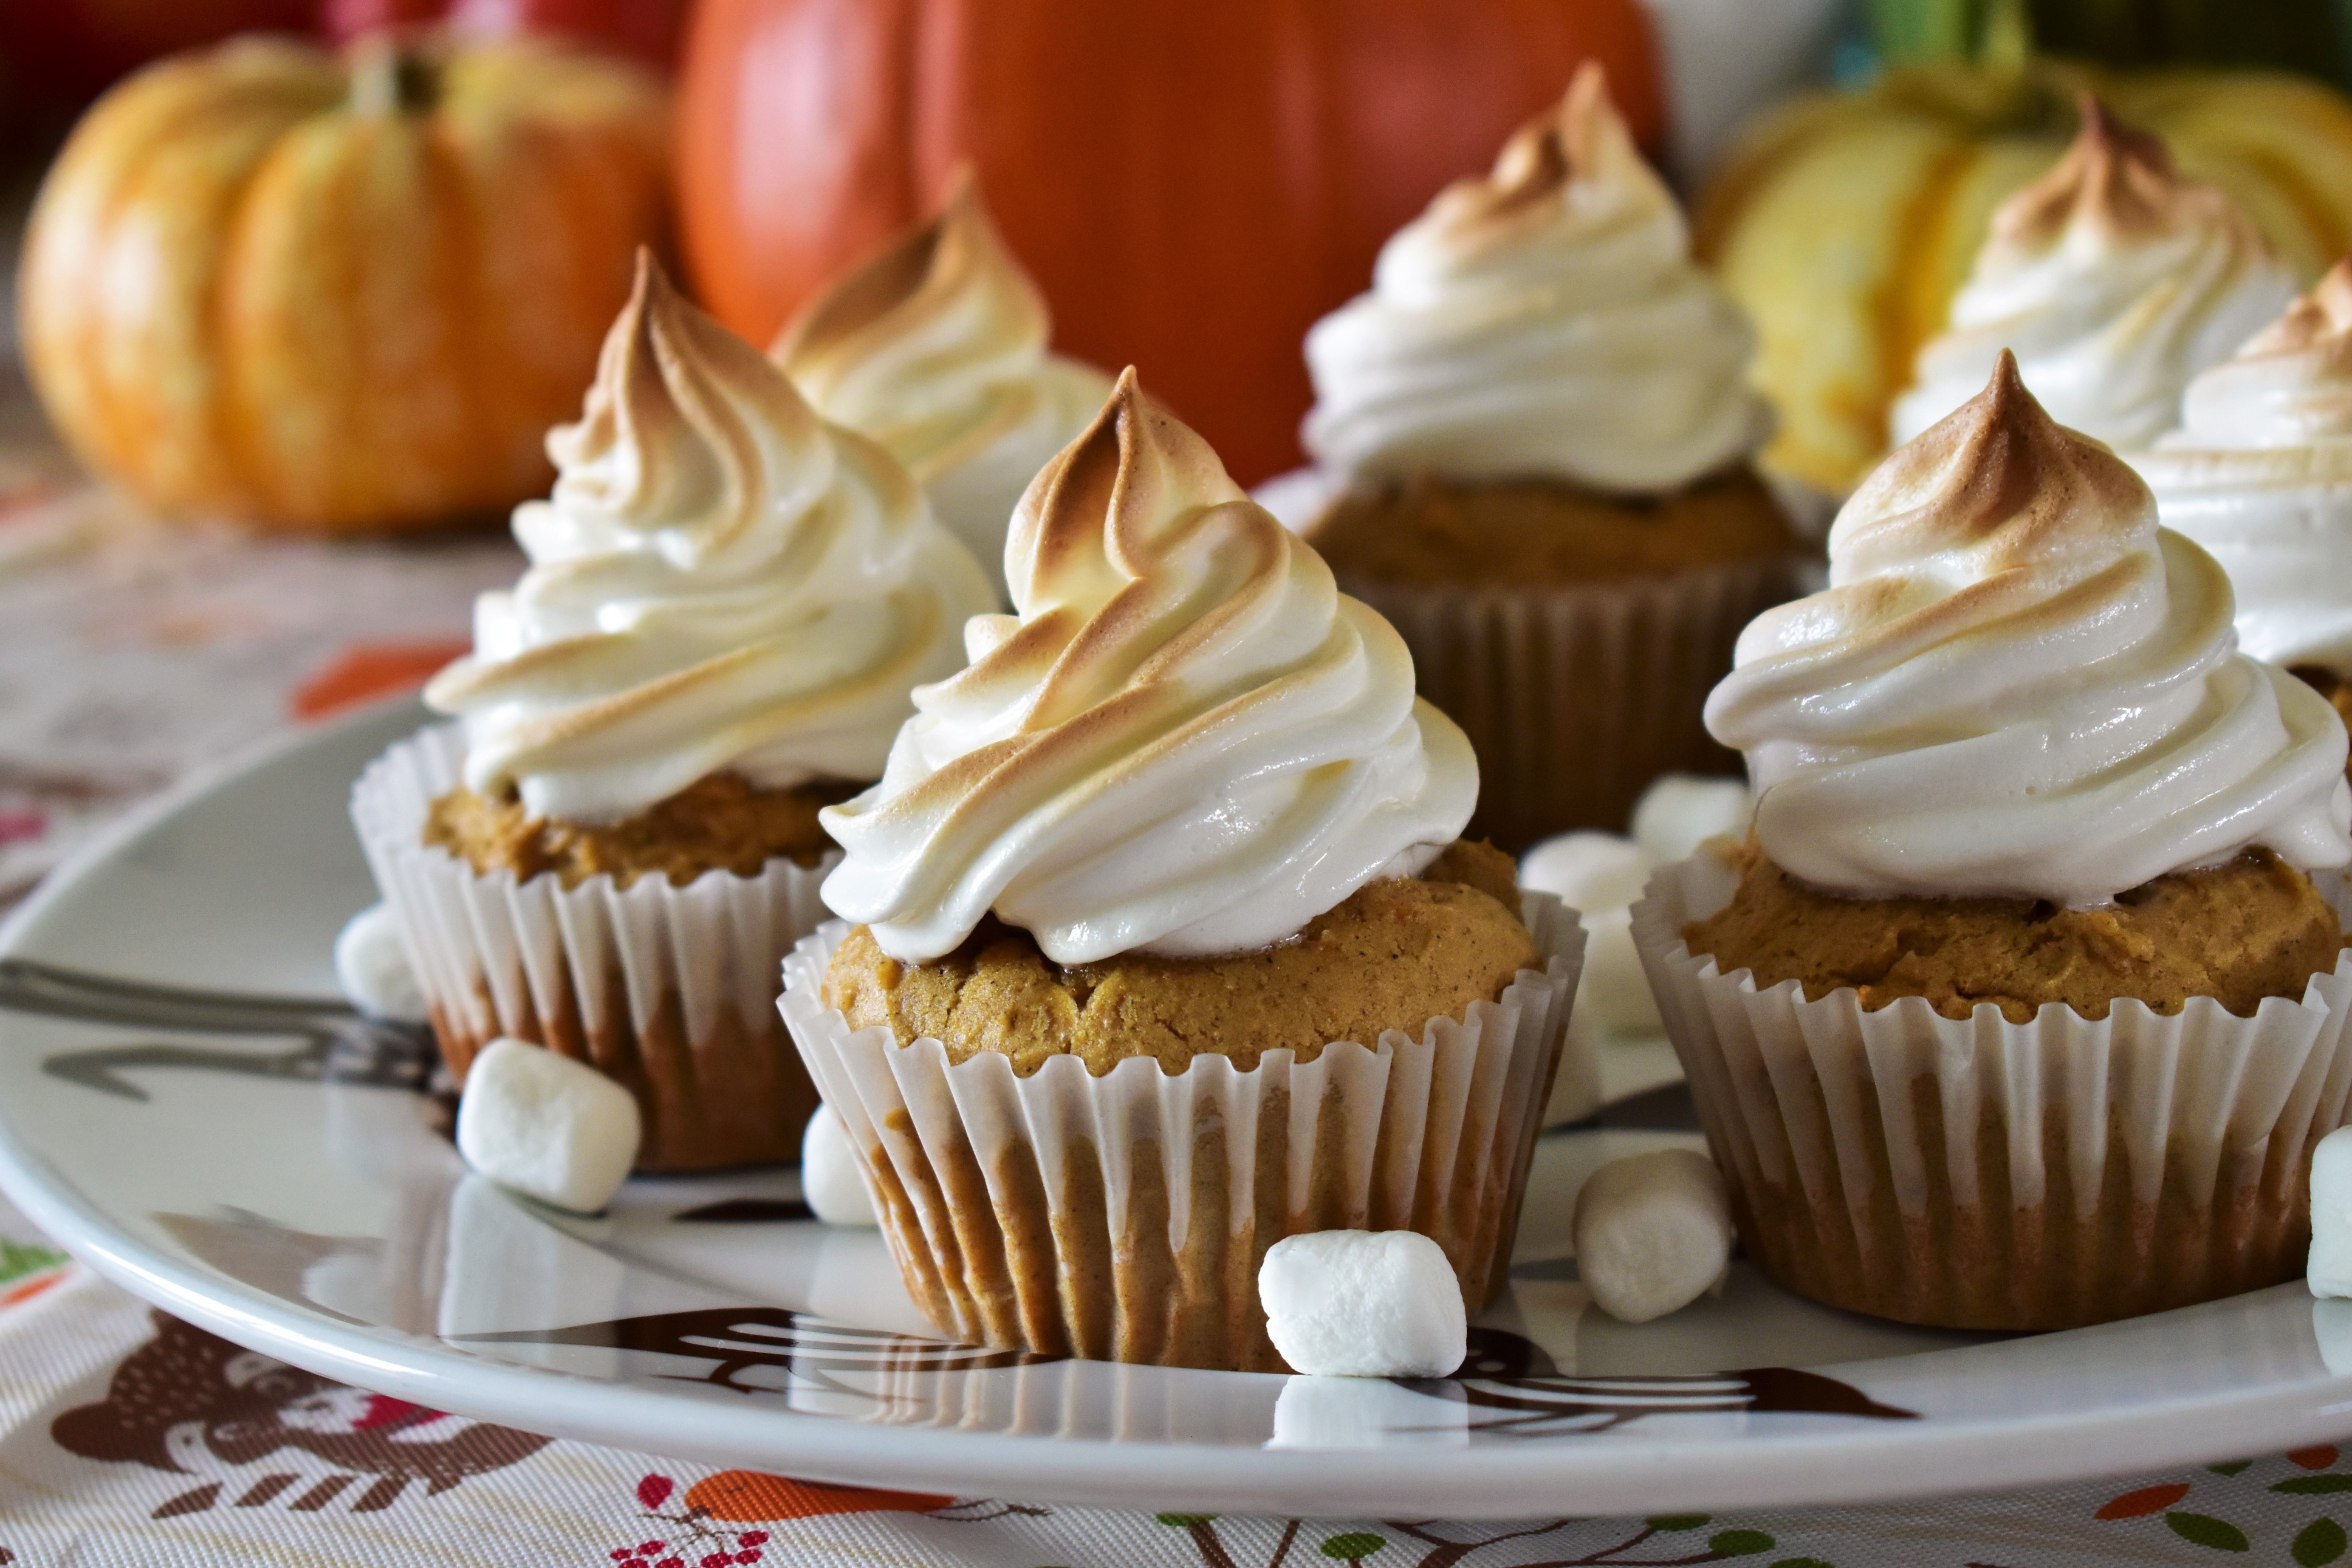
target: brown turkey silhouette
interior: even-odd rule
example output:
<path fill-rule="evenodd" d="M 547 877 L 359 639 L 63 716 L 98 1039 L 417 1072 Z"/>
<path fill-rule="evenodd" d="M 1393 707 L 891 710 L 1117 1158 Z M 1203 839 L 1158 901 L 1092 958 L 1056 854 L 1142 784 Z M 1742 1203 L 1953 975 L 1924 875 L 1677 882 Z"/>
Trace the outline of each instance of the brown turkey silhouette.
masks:
<path fill-rule="evenodd" d="M 350 1504 L 352 1512 L 382 1510 L 420 1480 L 427 1496 L 446 1490 L 466 1478 L 513 1465 L 545 1446 L 551 1439 L 447 1415 L 343 1385 L 248 1351 L 156 1310 L 156 1336 L 117 1366 L 103 1401 L 66 1411 L 51 1426 L 52 1440 L 79 1456 L 206 1478 L 152 1510 L 157 1519 L 210 1510 L 233 1487 L 236 1505 L 257 1508 L 292 1493 L 284 1505 L 295 1511 L 318 1511 L 373 1477 Z"/>

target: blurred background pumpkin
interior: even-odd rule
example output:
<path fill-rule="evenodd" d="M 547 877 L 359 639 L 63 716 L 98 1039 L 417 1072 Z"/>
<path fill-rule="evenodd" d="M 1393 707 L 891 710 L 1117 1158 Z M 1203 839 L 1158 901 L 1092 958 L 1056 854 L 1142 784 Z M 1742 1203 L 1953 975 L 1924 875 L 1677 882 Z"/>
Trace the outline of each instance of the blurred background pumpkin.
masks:
<path fill-rule="evenodd" d="M 2000 199 L 2053 164 L 2077 128 L 2077 93 L 2092 89 L 2123 121 L 2162 136 L 2185 172 L 2221 185 L 2245 206 L 2306 284 L 2352 246 L 2352 104 L 2313 75 L 2168 65 L 2129 70 L 2035 54 L 2042 31 L 2137 58 L 2192 59 L 2220 37 L 2226 58 L 2292 58 L 2318 74 L 2337 58 L 2305 3 L 2201 8 L 2245 22 L 2240 28 L 2188 25 L 2196 5 L 2055 0 L 1879 0 L 1872 14 L 1887 69 L 1864 89 L 1801 97 L 1754 122 L 1696 203 L 1696 248 L 1756 320 L 1760 339 L 1756 377 L 1781 421 L 1767 465 L 1832 495 L 1848 490 L 1886 449 L 1888 405 L 1908 384 L 1916 348 L 1940 329 Z M 2175 19 L 2170 30 L 2146 19 L 2158 10 Z"/>
<path fill-rule="evenodd" d="M 1297 463 L 1296 428 L 1311 398 L 1298 345 L 1311 321 L 1367 284 L 1377 247 L 1448 180 L 1486 165 L 1510 129 L 1559 95 L 1578 62 L 1598 58 L 1636 133 L 1655 148 L 1664 119 L 1652 36 L 1639 0 L 1134 0 L 1083 5 L 1041 0 L 703 0 L 693 12 L 681 71 L 677 164 L 684 251 L 697 291 L 730 328 L 764 343 L 803 299 L 936 205 L 959 163 L 971 163 L 1003 234 L 1049 298 L 1058 348 L 1113 369 L 1131 362 L 1212 443 L 1245 483 Z"/>
<path fill-rule="evenodd" d="M 332 531 L 427 526 L 501 510 L 546 485 L 545 429 L 576 412 L 604 331 L 628 291 L 634 250 L 664 236 L 668 121 L 664 89 L 642 67 L 543 40 L 394 42 L 377 34 L 343 58 L 297 38 L 253 37 L 167 60 L 125 80 L 89 110 L 47 174 L 31 216 L 21 262 L 19 315 L 26 366 L 51 419 L 82 461 L 162 512 L 227 517 L 266 528 Z"/>
<path fill-rule="evenodd" d="M 666 69 L 675 62 L 688 0 L 324 0 L 319 8 L 320 27 L 331 42 L 344 43 L 380 29 L 436 25 L 467 38 L 499 38 L 536 32 L 555 34 L 614 51 Z"/>

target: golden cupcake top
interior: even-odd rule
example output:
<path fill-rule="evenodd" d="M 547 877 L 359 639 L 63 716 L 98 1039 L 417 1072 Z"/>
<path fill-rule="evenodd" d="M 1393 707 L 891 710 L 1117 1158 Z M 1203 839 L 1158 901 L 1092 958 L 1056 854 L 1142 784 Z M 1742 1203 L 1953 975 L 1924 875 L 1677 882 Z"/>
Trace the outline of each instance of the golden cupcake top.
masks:
<path fill-rule="evenodd" d="M 1040 467 L 1087 424 L 1109 391 L 1110 378 L 1092 367 L 1049 352 L 1050 319 L 1044 295 L 1008 248 L 968 173 L 959 175 L 940 210 L 810 301 L 782 331 L 771 354 L 824 416 L 879 441 L 924 485 L 943 521 L 993 567 L 1018 494 Z"/>
<path fill-rule="evenodd" d="M 1302 428 L 1305 445 L 1323 467 L 1362 480 L 1392 481 L 1418 473 L 1475 480 L 1549 479 L 1615 493 L 1665 493 L 1728 468 L 1752 453 L 1770 433 L 1769 412 L 1745 383 L 1755 334 L 1739 309 L 1690 258 L 1686 226 L 1669 190 L 1642 157 L 1609 96 L 1602 68 L 1588 62 L 1559 104 L 1515 132 L 1488 173 L 1456 181 L 1382 247 L 1370 291 L 1315 324 L 1305 345 L 1318 398 Z"/>
<path fill-rule="evenodd" d="M 1706 721 L 1717 739 L 1746 752 L 1759 799 L 1754 831 L 1771 861 L 1812 887 L 1853 897 L 2012 897 L 2087 908 L 2172 871 L 2210 866 L 2258 846 L 2303 868 L 2340 865 L 2352 857 L 2344 728 L 2326 701 L 2298 680 L 2238 652 L 2230 582 L 2210 554 L 2158 524 L 2155 499 L 2128 466 L 2102 445 L 2058 425 L 2026 389 L 2014 357 L 2003 351 L 1985 390 L 1880 466 L 1842 510 L 1830 533 L 1830 586 L 1756 618 L 1738 639 L 1735 668 L 1708 698 Z"/>
<path fill-rule="evenodd" d="M 2158 138 L 2124 127 L 2086 93 L 2078 136 L 2054 167 L 1998 207 L 1970 278 L 1954 299 L 1946 330 L 1919 351 L 1912 387 L 1896 401 L 1890 422 L 1895 441 L 1909 440 L 1975 395 L 2003 350 L 2016 353 L 2026 382 L 2060 424 L 2120 448 L 2147 447 L 2179 422 L 2182 392 L 2200 371 L 2227 356 L 2293 297 L 2294 280 L 2251 217 L 2224 191 L 2179 173 Z"/>
<path fill-rule="evenodd" d="M 878 775 L 914 685 L 954 670 L 960 625 L 993 597 L 972 558 L 933 522 L 910 479 L 879 448 L 816 417 L 772 363 L 680 296 L 649 256 L 641 255 L 634 293 L 608 335 L 580 421 L 551 432 L 547 446 L 560 473 L 550 498 L 517 509 L 512 531 L 532 563 L 515 587 L 477 600 L 474 650 L 427 686 L 427 703 L 465 721 L 467 785 L 484 796 L 516 792 L 530 815 L 598 823 L 637 813 L 722 768 L 770 787 Z"/>
<path fill-rule="evenodd" d="M 1411 875 L 1459 834 L 1475 801 L 1476 764 L 1458 728 L 1415 697 L 1412 658 L 1393 629 L 1368 607 L 1339 594 L 1320 557 L 1236 487 L 1207 444 L 1142 390 L 1130 370 L 1089 427 L 1039 474 L 1018 507 L 1005 554 L 1014 614 L 976 617 L 967 629 L 968 669 L 920 691 L 879 786 L 823 816 L 847 855 L 824 885 L 825 901 L 899 960 L 926 961 L 956 949 L 989 913 L 1030 931 L 1054 962 L 1085 963 L 1131 951 L 1185 955 L 1242 952 L 1289 937 L 1375 877 Z"/>

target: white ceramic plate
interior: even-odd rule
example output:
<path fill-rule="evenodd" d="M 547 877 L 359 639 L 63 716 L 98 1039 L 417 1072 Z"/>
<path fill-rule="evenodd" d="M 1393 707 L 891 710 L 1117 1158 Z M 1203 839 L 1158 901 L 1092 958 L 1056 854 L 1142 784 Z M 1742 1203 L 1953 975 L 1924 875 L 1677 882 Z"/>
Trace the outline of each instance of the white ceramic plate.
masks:
<path fill-rule="evenodd" d="M 331 943 L 342 921 L 374 896 L 343 814 L 360 766 L 420 717 L 404 706 L 311 734 L 184 792 L 69 865 L 0 932 L 0 1184 L 29 1216 L 109 1277 L 174 1313 L 276 1358 L 431 1407 L 541 1432 L 832 1480 L 1069 1502 L 1301 1515 L 1496 1517 L 1811 1503 L 2043 1482 L 2289 1447 L 2352 1431 L 2352 1303 L 2314 1302 L 2298 1285 L 2091 1331 L 2000 1339 L 1912 1330 L 1815 1308 L 1738 1267 L 1727 1295 L 1639 1329 L 1587 1310 L 1566 1237 L 1575 1184 L 1600 1159 L 1691 1135 L 1618 1127 L 1551 1133 L 1542 1142 L 1508 1292 L 1480 1320 L 1471 1362 L 1457 1378 L 1414 1383 L 1292 1378 L 1039 1359 L 942 1343 L 910 1305 L 876 1232 L 831 1230 L 802 1217 L 791 1173 L 633 1183 L 608 1215 L 587 1221 L 533 1207 L 467 1176 L 442 1136 L 415 1039 L 361 1025 L 331 1000 Z"/>

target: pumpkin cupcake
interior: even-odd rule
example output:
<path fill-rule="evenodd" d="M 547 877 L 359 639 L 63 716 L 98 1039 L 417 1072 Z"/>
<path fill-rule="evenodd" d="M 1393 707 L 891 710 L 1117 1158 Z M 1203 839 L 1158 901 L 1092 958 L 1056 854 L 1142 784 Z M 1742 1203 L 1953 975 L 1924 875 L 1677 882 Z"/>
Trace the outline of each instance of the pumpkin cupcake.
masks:
<path fill-rule="evenodd" d="M 2342 1038 L 2352 994 L 2341 912 L 2308 874 L 2352 859 L 2345 726 L 2307 686 L 2237 651 L 2229 581 L 2210 555 L 2158 523 L 2148 489 L 2108 449 L 2051 421 L 2003 353 L 1987 390 L 1885 461 L 1844 507 L 1830 534 L 1831 587 L 1752 624 L 1707 710 L 1711 728 L 1747 754 L 1759 795 L 1752 838 L 1729 860 L 1706 851 L 1658 873 L 1633 918 L 1635 938 L 1717 1154 L 1749 1255 L 1786 1285 L 1832 1304 L 1912 1321 L 1978 1329 L 2055 1329 L 2179 1306 L 2296 1277 L 2307 1240 L 2305 1174 L 2310 1144 L 2344 1121 L 2352 1056 Z"/>
<path fill-rule="evenodd" d="M 958 176 L 941 210 L 808 302 L 781 333 L 770 352 L 819 413 L 882 444 L 916 478 L 940 520 L 992 573 L 999 574 L 1013 508 L 1037 470 L 1088 424 L 1110 391 L 1110 378 L 1095 367 L 1049 352 L 1050 319 L 1043 295 L 1005 245 L 968 172 Z"/>
<path fill-rule="evenodd" d="M 371 766 L 354 791 L 353 817 L 425 987 L 444 1055 L 459 1078 L 489 1038 L 513 1037 L 585 1060 L 632 1089 L 644 1111 L 643 1169 L 690 1169 L 789 1158 L 816 1098 L 774 1019 L 778 962 L 823 917 L 817 885 L 835 860 L 817 813 L 878 777 L 914 686 L 959 668 L 958 628 L 992 598 L 978 563 L 932 521 L 910 479 L 880 449 L 815 417 L 772 364 L 677 296 L 651 258 L 641 255 L 634 295 L 608 336 L 582 419 L 548 437 L 559 476 L 550 499 L 519 507 L 512 527 L 532 564 L 513 590 L 481 596 L 472 652 L 427 686 L 426 702 L 462 722 L 421 732 Z"/>
<path fill-rule="evenodd" d="M 971 668 L 920 691 L 880 784 L 824 815 L 846 856 L 824 889 L 840 921 L 803 942 L 787 963 L 782 1011 L 816 1080 L 852 1133 L 912 1296 L 944 1331 L 970 1341 L 1117 1360 L 1241 1369 L 1278 1369 L 1255 1290 L 1258 1261 L 1281 1236 L 1331 1227 L 1414 1228 L 1441 1242 L 1474 1309 L 1500 1286 L 1543 1100 L 1559 1055 L 1583 933 L 1555 900 L 1519 893 L 1506 857 L 1456 841 L 1477 794 L 1476 763 L 1460 730 L 1414 693 L 1410 654 L 1377 614 L 1339 594 L 1321 560 L 1234 485 L 1204 442 L 1140 392 L 1130 371 L 1094 424 L 1037 477 L 1019 505 L 1007 550 L 1015 612 L 971 624 Z"/>
<path fill-rule="evenodd" d="M 1690 261 L 1685 224 L 1668 190 L 1636 151 L 1596 65 L 1586 66 L 1558 107 L 1518 131 L 1488 174 L 1455 182 L 1381 249 L 1371 290 L 1315 325 L 1305 346 L 1318 396 L 1302 437 L 1321 468 L 1345 484 L 1306 530 L 1346 588 L 1387 615 L 1412 649 L 1423 692 L 1468 731 L 1483 766 L 1479 829 L 1514 848 L 1564 828 L 1620 828 L 1642 788 L 1669 770 L 1723 771 L 1730 763 L 1698 721 L 1705 690 L 1729 665 L 1732 638 L 1750 615 L 1791 595 L 1800 543 L 1749 460 L 1771 430 L 1767 408 L 1745 383 L 1754 334 L 1736 305 Z"/>
<path fill-rule="evenodd" d="M 1911 388 L 1895 400 L 1890 418 L 1894 442 L 1910 440 L 1979 393 L 2001 352 L 2014 353 L 2028 384 L 2060 425 L 2122 449 L 2145 447 L 2179 424 L 2182 392 L 2195 374 L 2228 355 L 2284 308 L 2294 293 L 2294 279 L 2248 215 L 2225 192 L 2179 173 L 2158 138 L 2119 126 L 2095 99 L 2084 94 L 2080 134 L 2058 164 L 1997 207 L 1970 277 L 1953 300 L 1945 331 L 1919 349 Z"/>
<path fill-rule="evenodd" d="M 2163 522 L 2208 549 L 2232 579 L 2240 645 L 2251 655 L 2285 667 L 2328 697 L 2341 715 L 2352 716 L 2352 261 L 2341 261 L 2318 284 L 2226 361 L 2192 380 L 2184 398 L 2182 425 L 2150 449 L 2126 455 L 2155 492 Z"/>

